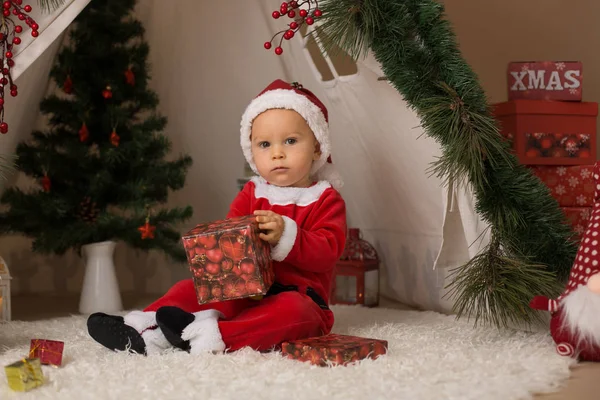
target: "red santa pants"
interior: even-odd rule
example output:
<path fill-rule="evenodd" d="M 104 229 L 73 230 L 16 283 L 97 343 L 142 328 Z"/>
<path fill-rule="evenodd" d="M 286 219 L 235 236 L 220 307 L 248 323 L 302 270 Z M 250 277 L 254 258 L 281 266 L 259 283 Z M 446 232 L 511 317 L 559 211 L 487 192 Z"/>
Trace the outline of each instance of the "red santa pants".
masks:
<path fill-rule="evenodd" d="M 329 310 L 323 310 L 306 294 L 295 291 L 284 292 L 274 295 L 265 297 L 261 300 L 241 299 L 198 305 L 195 288 L 192 279 L 187 279 L 177 283 L 163 296 L 147 307 L 144 311 L 155 311 L 164 306 L 173 306 L 178 307 L 190 313 L 211 309 L 216 309 L 223 314 L 224 318 L 219 320 L 219 327 L 222 338 L 228 350 L 233 351 L 248 346 L 256 350 L 263 351 L 270 350 L 285 341 L 296 340 L 330 333 L 334 320 L 333 313 Z"/>

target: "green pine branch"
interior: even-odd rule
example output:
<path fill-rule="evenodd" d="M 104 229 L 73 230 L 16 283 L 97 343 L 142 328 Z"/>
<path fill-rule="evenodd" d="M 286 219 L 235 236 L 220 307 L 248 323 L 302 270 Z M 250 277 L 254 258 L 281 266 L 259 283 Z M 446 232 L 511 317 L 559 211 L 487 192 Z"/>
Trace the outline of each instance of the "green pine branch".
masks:
<path fill-rule="evenodd" d="M 431 0 L 321 0 L 319 4 L 324 13 L 320 27 L 315 32 L 328 53 L 342 48 L 355 58 L 362 56 L 370 49 L 381 65 L 386 77 L 419 116 L 425 132 L 442 146 L 442 157 L 432 165 L 432 171 L 446 183 L 469 184 L 474 191 L 477 213 L 492 227 L 490 245 L 476 257 L 453 272 L 448 294 L 454 300 L 457 317 L 466 316 L 480 322 L 501 326 L 516 322 L 534 322 L 537 314 L 528 308 L 528 302 L 535 295 L 554 295 L 558 284 L 567 277 L 576 251 L 573 234 L 562 212 L 546 186 L 518 162 L 500 135 L 483 90 L 476 75 L 461 55 L 449 22 L 444 19 L 443 5 Z"/>

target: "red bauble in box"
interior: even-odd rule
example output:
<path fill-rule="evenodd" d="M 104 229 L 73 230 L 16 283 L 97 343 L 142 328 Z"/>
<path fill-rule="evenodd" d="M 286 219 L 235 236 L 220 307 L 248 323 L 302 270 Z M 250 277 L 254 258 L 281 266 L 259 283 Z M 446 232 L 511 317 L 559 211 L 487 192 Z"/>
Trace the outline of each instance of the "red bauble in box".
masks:
<path fill-rule="evenodd" d="M 61 366 L 62 362 L 64 346 L 64 342 L 60 341 L 41 339 L 32 339 L 30 345 L 29 358 L 39 358 L 41 363 L 46 365 Z"/>
<path fill-rule="evenodd" d="M 340 365 L 344 365 L 364 359 L 369 358 L 374 359 L 386 353 L 388 345 L 387 341 L 360 337 L 336 334 L 330 334 L 323 336 L 304 339 L 295 341 L 285 342 L 281 344 L 282 354 L 291 359 L 308 362 L 317 366 Z"/>
<path fill-rule="evenodd" d="M 511 141 L 513 149 L 522 164 L 527 165 L 583 165 L 594 164 L 596 159 L 596 122 L 598 111 L 598 104 L 594 102 L 566 102 L 535 100 L 514 100 L 496 104 L 493 111 L 499 125 L 501 134 Z"/>
<path fill-rule="evenodd" d="M 186 251 L 189 265 L 195 283 L 198 301 L 201 304 L 256 296 L 266 294 L 275 279 L 270 254 L 270 245 L 259 237 L 259 230 L 255 215 L 249 215 L 229 219 L 200 224 L 182 237 L 184 247 Z"/>
<path fill-rule="evenodd" d="M 561 210 L 565 213 L 567 220 L 572 226 L 575 233 L 575 240 L 579 241 L 587 228 L 589 222 L 591 217 L 592 211 L 592 207 L 561 207 Z"/>
<path fill-rule="evenodd" d="M 567 207 L 593 207 L 594 192 L 593 165 L 575 165 L 573 166 L 531 166 L 530 169 L 551 191 L 552 196 L 557 200 L 560 206 Z"/>

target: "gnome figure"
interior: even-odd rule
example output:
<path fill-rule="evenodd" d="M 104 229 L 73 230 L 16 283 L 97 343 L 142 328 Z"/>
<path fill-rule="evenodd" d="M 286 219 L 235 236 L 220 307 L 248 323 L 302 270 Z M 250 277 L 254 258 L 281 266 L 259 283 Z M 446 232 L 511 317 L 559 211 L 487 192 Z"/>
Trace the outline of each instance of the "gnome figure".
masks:
<path fill-rule="evenodd" d="M 592 215 L 573 264 L 566 289 L 557 299 L 549 299 L 543 296 L 536 296 L 531 300 L 530 305 L 533 309 L 549 311 L 551 315 L 550 331 L 559 354 L 576 358 L 581 361 L 593 361 L 600 362 L 600 178 L 600 161 L 594 165 L 594 180 L 595 186 L 594 205 Z"/>

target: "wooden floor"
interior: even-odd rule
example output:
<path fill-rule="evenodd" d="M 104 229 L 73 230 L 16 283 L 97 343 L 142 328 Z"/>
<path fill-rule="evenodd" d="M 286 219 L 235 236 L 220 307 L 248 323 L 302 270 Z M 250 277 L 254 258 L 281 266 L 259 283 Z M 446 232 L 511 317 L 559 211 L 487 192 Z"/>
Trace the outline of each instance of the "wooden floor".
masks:
<path fill-rule="evenodd" d="M 51 297 L 43 296 L 15 296 L 12 300 L 12 307 L 13 319 L 29 321 L 68 316 L 72 314 L 78 314 L 78 298 L 74 296 Z M 600 400 L 600 363 L 594 364 L 588 363 L 576 366 L 571 377 L 560 391 L 556 393 L 535 396 L 535 400 Z M 122 300 L 125 309 L 141 309 L 157 297 L 153 296 L 125 295 Z M 389 308 L 408 309 L 408 307 L 393 301 L 382 299 L 381 306 Z"/>

